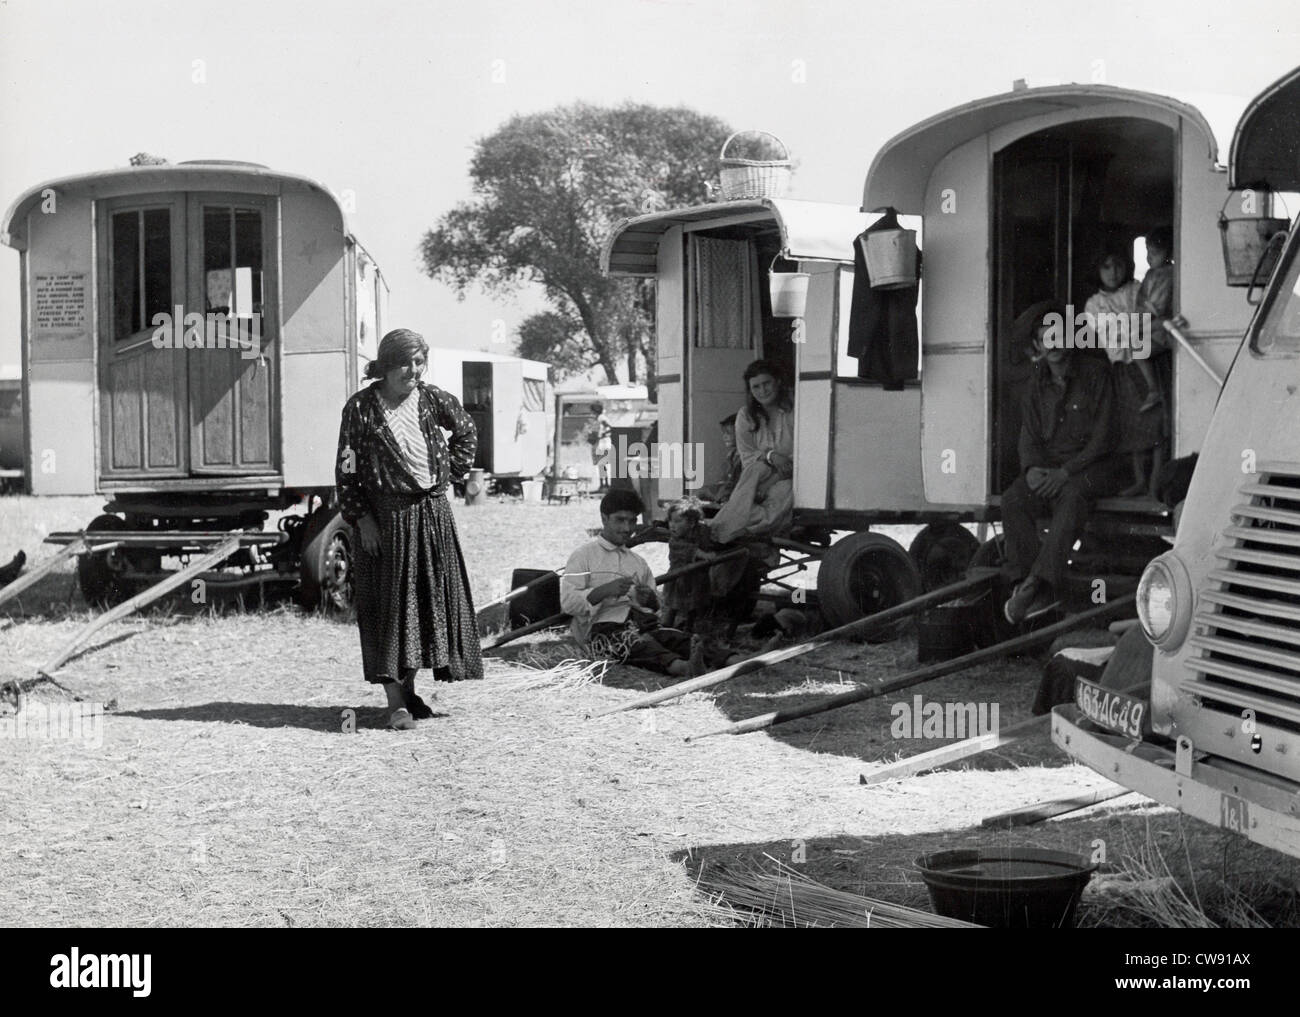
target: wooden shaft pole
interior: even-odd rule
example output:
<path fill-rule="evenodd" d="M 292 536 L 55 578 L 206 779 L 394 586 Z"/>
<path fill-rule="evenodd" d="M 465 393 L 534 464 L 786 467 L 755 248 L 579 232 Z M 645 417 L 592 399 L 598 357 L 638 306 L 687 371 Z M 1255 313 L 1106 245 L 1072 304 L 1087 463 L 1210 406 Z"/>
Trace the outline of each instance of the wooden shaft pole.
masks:
<path fill-rule="evenodd" d="M 499 635 L 490 643 L 482 647 L 483 651 L 494 649 L 527 635 L 544 629 L 563 624 L 569 617 L 566 613 L 561 612 Z"/>
<path fill-rule="evenodd" d="M 1182 347 L 1185 352 L 1201 367 L 1218 386 L 1222 388 L 1224 380 L 1208 363 L 1192 345 L 1187 336 L 1176 326 L 1167 321 L 1164 327 Z"/>
<path fill-rule="evenodd" d="M 979 825 L 986 828 L 1008 829 L 1030 825 L 1058 816 L 1063 815 L 1132 793 L 1131 789 L 1120 786 L 1100 789 L 1066 797 L 1037 802 L 984 818 Z"/>
<path fill-rule="evenodd" d="M 875 685 L 867 686 L 804 706 L 770 713 L 717 730 L 686 738 L 687 742 L 721 734 L 741 734 L 774 726 L 878 697 L 940 677 L 1050 641 L 1062 633 L 1130 608 L 1135 602 L 1135 594 L 1128 594 L 1123 597 L 1022 636 L 946 661 L 927 666 Z"/>
<path fill-rule="evenodd" d="M 564 570 L 562 568 L 543 573 L 524 584 L 511 590 L 503 596 L 482 606 L 476 613 L 480 616 L 485 612 L 517 598 L 535 586 L 553 577 L 562 575 Z"/>
<path fill-rule="evenodd" d="M 625 711 L 650 706 L 719 684 L 738 676 L 755 672 L 792 658 L 803 655 L 837 640 L 857 637 L 911 615 L 930 605 L 943 602 L 989 583 L 991 577 L 981 576 L 959 581 L 893 607 L 823 633 L 806 642 L 760 654 L 743 661 L 640 697 L 633 701 L 592 714 L 588 719 L 594 719 Z"/>
<path fill-rule="evenodd" d="M 60 652 L 39 670 L 39 674 L 50 678 L 87 638 L 110 623 L 128 615 L 159 598 L 200 573 L 218 564 L 239 549 L 241 541 L 237 535 L 224 540 L 215 550 L 193 561 L 186 567 L 99 616 L 82 629 Z"/>
<path fill-rule="evenodd" d="M 34 584 L 60 564 L 73 556 L 86 551 L 86 543 L 81 540 L 76 540 L 59 550 L 57 554 L 36 566 L 4 587 L 0 589 L 0 604 L 11 599 Z"/>

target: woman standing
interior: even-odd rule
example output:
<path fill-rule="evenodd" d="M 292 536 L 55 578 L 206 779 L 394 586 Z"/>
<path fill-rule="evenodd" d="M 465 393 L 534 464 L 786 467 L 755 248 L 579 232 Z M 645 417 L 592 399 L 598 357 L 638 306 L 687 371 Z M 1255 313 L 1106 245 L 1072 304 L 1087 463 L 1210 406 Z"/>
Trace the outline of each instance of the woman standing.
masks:
<path fill-rule="evenodd" d="M 343 517 L 359 536 L 354 559 L 354 589 L 365 680 L 385 687 L 392 728 L 407 729 L 433 712 L 415 692 L 414 679 L 419 668 L 433 668 L 437 680 L 449 681 L 482 678 L 480 640 L 466 571 L 446 490 L 451 480 L 463 477 L 473 463 L 476 447 L 476 427 L 455 397 L 422 380 L 429 349 L 422 336 L 408 329 L 396 329 L 383 336 L 376 360 L 367 365 L 366 376 L 376 380 L 350 398 L 343 410 L 335 479 Z"/>
<path fill-rule="evenodd" d="M 749 364 L 743 375 L 748 395 L 746 405 L 737 412 L 735 423 L 736 452 L 741 464 L 741 473 L 728 500 L 709 524 L 711 538 L 718 543 L 727 543 L 742 535 L 763 535 L 781 532 L 789 527 L 793 516 L 793 400 L 778 368 L 768 360 L 760 359 Z"/>

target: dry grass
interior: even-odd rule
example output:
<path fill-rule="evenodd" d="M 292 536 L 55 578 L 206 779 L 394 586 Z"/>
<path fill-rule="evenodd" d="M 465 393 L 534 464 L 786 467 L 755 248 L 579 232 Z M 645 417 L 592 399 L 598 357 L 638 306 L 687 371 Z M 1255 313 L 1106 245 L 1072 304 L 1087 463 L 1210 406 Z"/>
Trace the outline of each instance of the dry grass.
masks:
<path fill-rule="evenodd" d="M 403 734 L 385 730 L 382 693 L 362 683 L 355 627 L 284 605 L 256 612 L 215 604 L 202 611 L 172 601 L 105 630 L 58 674 L 61 683 L 88 702 L 110 704 L 101 745 L 33 739 L 5 743 L 0 756 L 0 911 L 15 925 L 235 926 L 446 925 L 717 925 L 734 921 L 696 893 L 691 869 L 706 852 L 789 854 L 791 841 L 806 843 L 820 883 L 924 908 L 904 868 L 917 853 L 989 833 L 972 829 L 991 812 L 1094 785 L 1092 771 L 1063 764 L 1044 738 L 1032 749 L 872 789 L 857 785 L 864 763 L 900 746 L 887 737 L 889 703 L 864 704 L 766 734 L 685 744 L 684 737 L 787 702 L 833 693 L 841 682 L 872 680 L 912 666 L 912 643 L 842 646 L 655 709 L 584 722 L 581 718 L 667 681 L 627 667 L 594 668 L 566 638 L 532 637 L 489 663 L 486 681 L 439 687 L 439 717 Z M 563 507 L 455 507 L 477 599 L 504 592 L 511 568 L 559 566 L 598 518 L 594 501 Z M 67 571 L 0 620 L 0 670 L 27 677 L 89 619 Z M 99 512 L 99 499 L 0 499 L 0 556 L 22 546 L 35 558 L 39 529 L 76 529 Z M 982 669 L 925 688 L 927 696 L 1002 699 L 1004 725 L 1031 700 L 1036 666 L 1021 662 Z M 658 572 L 667 564 L 662 544 L 641 549 Z M 30 695 L 52 704 L 65 694 L 42 683 Z M 1238 883 L 1238 910 L 1258 907 L 1258 898 Z M 866 887 L 872 865 L 885 877 Z"/>

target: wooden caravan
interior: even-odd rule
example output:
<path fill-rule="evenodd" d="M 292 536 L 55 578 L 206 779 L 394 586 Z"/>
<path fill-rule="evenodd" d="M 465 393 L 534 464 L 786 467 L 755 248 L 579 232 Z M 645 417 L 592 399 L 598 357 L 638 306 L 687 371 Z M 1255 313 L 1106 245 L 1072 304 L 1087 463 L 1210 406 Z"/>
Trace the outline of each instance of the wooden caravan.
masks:
<path fill-rule="evenodd" d="M 1225 169 L 1218 164 L 1219 144 L 1205 116 L 1193 106 L 1170 97 L 1101 85 L 1067 85 L 1018 90 L 969 103 L 924 120 L 888 141 L 874 158 L 865 182 L 863 208 L 886 205 L 922 218 L 925 240 L 924 284 L 921 295 L 921 464 L 925 497 L 934 503 L 975 512 L 993 504 L 1016 475 L 1020 396 L 1031 366 L 1011 338 L 1012 321 L 1036 301 L 1054 299 L 1081 312 L 1094 287 L 1091 264 L 1105 246 L 1121 244 L 1129 250 L 1153 227 L 1172 227 L 1176 275 L 1175 311 L 1188 318 L 1187 346 L 1173 348 L 1172 455 L 1185 456 L 1200 449 L 1219 389 L 1252 311 L 1241 290 L 1228 288 L 1222 271 L 1220 213 L 1225 205 Z M 1160 531 L 1163 516 L 1155 502 L 1122 503 L 1103 501 L 1101 515 L 1127 515 L 1132 530 Z"/>
<path fill-rule="evenodd" d="M 919 521 L 927 518 L 919 461 L 919 389 L 911 383 L 898 392 L 884 392 L 880 384 L 858 378 L 858 361 L 848 354 L 849 305 L 852 292 L 854 239 L 876 218 L 847 206 L 775 198 L 721 203 L 642 216 L 619 224 L 606 242 L 603 267 L 611 275 L 656 278 L 660 441 L 680 441 L 702 447 L 700 475 L 689 481 L 681 477 L 660 477 L 658 494 L 665 500 L 713 480 L 725 458 L 718 421 L 742 407 L 746 395 L 741 373 L 749 362 L 762 355 L 781 364 L 796 384 L 795 508 L 798 525 L 858 530 L 886 520 Z M 769 276 L 796 272 L 809 276 L 803 317 L 774 317 Z"/>
<path fill-rule="evenodd" d="M 207 161 L 113 170 L 58 179 L 30 189 L 6 212 L 0 239 L 20 252 L 26 463 L 29 488 L 33 494 L 104 494 L 110 501 L 91 529 L 216 531 L 260 525 L 267 513 L 315 496 L 325 503 L 333 491 L 338 409 L 357 387 L 364 362 L 375 355 L 386 312 L 387 286 L 374 261 L 348 230 L 341 207 L 324 185 L 249 163 Z M 159 574 L 161 551 L 143 538 L 82 567 L 83 587 L 91 599 L 115 600 Z M 342 554 L 349 539 L 338 517 L 323 507 L 277 544 L 272 559 L 246 554 L 247 574 L 231 582 L 261 582 L 267 569 L 296 580 L 298 558 L 325 537 Z M 317 557 L 302 570 L 310 601 L 331 569 L 341 581 L 345 561 Z"/>

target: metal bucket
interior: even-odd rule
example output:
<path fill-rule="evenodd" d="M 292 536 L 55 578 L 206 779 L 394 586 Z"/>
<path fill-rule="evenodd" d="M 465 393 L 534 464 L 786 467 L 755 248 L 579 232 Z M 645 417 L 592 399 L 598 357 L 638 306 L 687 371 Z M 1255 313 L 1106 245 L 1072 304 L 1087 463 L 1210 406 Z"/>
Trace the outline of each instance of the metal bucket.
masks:
<path fill-rule="evenodd" d="M 988 849 L 964 849 L 945 851 L 922 856 L 914 861 L 928 887 L 936 914 L 1000 928 L 1072 928 L 1081 893 L 1097 867 L 1081 856 L 1064 852 L 1022 847 Z"/>
<path fill-rule="evenodd" d="M 1276 232 L 1286 232 L 1289 227 L 1289 220 L 1276 218 L 1244 218 L 1232 219 L 1221 217 L 1219 223 L 1221 231 L 1226 281 L 1229 286 L 1250 286 L 1258 269 L 1260 285 L 1268 280 L 1281 249 L 1280 245 L 1274 247 L 1266 263 L 1260 264 L 1270 239 Z"/>
<path fill-rule="evenodd" d="M 778 318 L 802 318 L 805 313 L 807 293 L 810 275 L 806 273 L 786 273 L 770 272 L 769 282 L 772 310 L 772 316 Z"/>
<path fill-rule="evenodd" d="M 916 231 L 898 228 L 869 231 L 865 234 L 865 261 L 872 289 L 894 289 L 911 287 L 917 285 L 917 262 Z"/>

